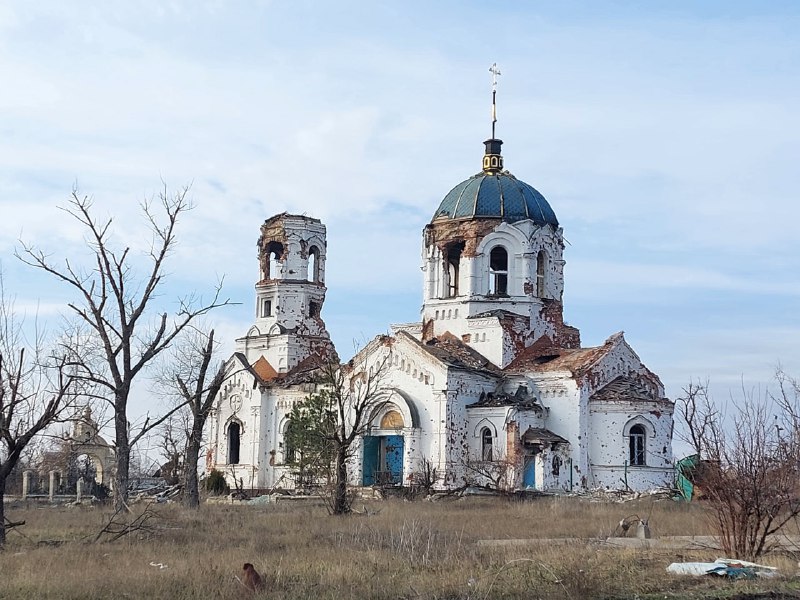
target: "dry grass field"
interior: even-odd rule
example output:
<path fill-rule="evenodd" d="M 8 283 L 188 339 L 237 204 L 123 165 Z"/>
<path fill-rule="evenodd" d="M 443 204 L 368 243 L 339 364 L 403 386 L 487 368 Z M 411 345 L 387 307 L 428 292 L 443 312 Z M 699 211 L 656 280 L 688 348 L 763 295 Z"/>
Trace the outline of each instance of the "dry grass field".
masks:
<path fill-rule="evenodd" d="M 268 584 L 259 597 L 279 599 L 373 598 L 377 599 L 600 598 L 800 598 L 797 557 L 770 554 L 763 562 L 781 567 L 780 579 L 747 581 L 669 576 L 664 568 L 675 560 L 714 560 L 719 552 L 612 548 L 599 542 L 613 531 L 620 519 L 634 513 L 649 517 L 654 536 L 707 534 L 708 522 L 701 506 L 646 500 L 621 504 L 592 502 L 573 498 L 535 500 L 526 502 L 472 498 L 435 502 L 384 501 L 367 504 L 370 514 L 331 518 L 322 507 L 286 503 L 258 506 L 204 505 L 199 512 L 189 512 L 175 506 L 159 505 L 155 532 L 148 536 L 132 534 L 114 542 L 91 543 L 110 515 L 110 509 L 95 507 L 10 507 L 9 518 L 28 521 L 25 526 L 10 533 L 8 546 L 0 556 L 0 598 L 27 599 L 59 598 L 88 600 L 105 598 L 224 599 L 255 597 L 237 581 L 243 562 L 252 562 Z M 509 547 L 478 546 L 478 539 L 581 538 L 568 544 L 543 543 Z"/>

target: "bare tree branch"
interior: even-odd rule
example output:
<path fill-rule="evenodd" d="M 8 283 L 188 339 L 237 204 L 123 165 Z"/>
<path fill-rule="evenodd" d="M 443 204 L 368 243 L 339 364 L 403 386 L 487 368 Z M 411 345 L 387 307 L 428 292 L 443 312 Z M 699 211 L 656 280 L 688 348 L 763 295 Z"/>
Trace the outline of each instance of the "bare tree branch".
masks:
<path fill-rule="evenodd" d="M 52 262 L 50 256 L 39 249 L 23 243 L 17 255 L 23 262 L 46 272 L 75 289 L 81 299 L 70 304 L 77 318 L 88 326 L 86 344 L 94 349 L 88 354 L 78 353 L 73 365 L 79 377 L 106 390 L 113 406 L 116 453 L 117 459 L 114 490 L 117 509 L 124 506 L 127 495 L 131 448 L 142 437 L 167 420 L 179 407 L 154 418 L 148 417 L 136 434 L 131 432 L 128 420 L 128 404 L 133 384 L 145 368 L 174 342 L 194 320 L 214 309 L 232 303 L 227 299 L 221 299 L 221 282 L 216 286 L 212 299 L 206 302 L 191 294 L 180 300 L 180 308 L 173 317 L 162 311 L 156 318 L 150 307 L 163 281 L 165 262 L 176 243 L 176 229 L 179 218 L 191 208 L 186 187 L 171 196 L 165 186 L 157 201 L 147 201 L 142 204 L 142 210 L 152 237 L 147 252 L 150 264 L 141 275 L 132 268 L 130 248 L 114 249 L 111 228 L 112 220 L 99 221 L 93 216 L 93 200 L 74 191 L 65 211 L 79 222 L 87 232 L 86 243 L 93 254 L 94 269 L 87 270 L 76 269 L 68 259 L 62 267 Z"/>

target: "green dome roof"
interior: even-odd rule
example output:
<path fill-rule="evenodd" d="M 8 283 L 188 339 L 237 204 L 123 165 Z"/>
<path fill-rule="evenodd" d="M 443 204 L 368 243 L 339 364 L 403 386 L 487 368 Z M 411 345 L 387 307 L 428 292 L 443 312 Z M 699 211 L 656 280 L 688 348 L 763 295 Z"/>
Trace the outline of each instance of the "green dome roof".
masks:
<path fill-rule="evenodd" d="M 445 197 L 434 215 L 433 219 L 449 218 L 454 219 L 497 218 L 512 222 L 529 219 L 540 225 L 548 224 L 558 227 L 558 221 L 554 212 L 543 195 L 530 185 L 516 178 L 508 172 L 496 173 L 482 172 L 456 185 Z"/>
<path fill-rule="evenodd" d="M 529 219 L 540 225 L 549 224 L 558 228 L 558 221 L 554 212 L 544 197 L 532 186 L 516 178 L 507 171 L 503 171 L 503 158 L 501 154 L 502 141 L 493 137 L 485 141 L 485 154 L 483 158 L 483 171 L 456 185 L 445 197 L 434 215 L 433 220 L 446 218 L 455 219 L 498 218 L 506 221 L 513 222 Z"/>

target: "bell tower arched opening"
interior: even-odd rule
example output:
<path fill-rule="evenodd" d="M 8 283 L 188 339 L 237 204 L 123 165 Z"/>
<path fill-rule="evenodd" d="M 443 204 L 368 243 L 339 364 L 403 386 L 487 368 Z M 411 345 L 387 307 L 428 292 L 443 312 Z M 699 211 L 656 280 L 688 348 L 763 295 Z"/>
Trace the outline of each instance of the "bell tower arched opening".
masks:
<path fill-rule="evenodd" d="M 460 292 L 459 288 L 461 257 L 465 247 L 465 242 L 461 241 L 451 243 L 446 246 L 444 256 L 444 297 L 449 298 L 459 296 Z"/>
<path fill-rule="evenodd" d="M 264 279 L 281 279 L 282 277 L 280 260 L 281 262 L 283 260 L 284 250 L 283 244 L 276 241 L 270 241 L 265 248 L 266 261 L 265 259 L 265 266 Z"/>
<path fill-rule="evenodd" d="M 314 283 L 320 283 L 321 278 L 320 269 L 320 250 L 315 246 L 311 246 L 308 251 L 307 280 Z"/>

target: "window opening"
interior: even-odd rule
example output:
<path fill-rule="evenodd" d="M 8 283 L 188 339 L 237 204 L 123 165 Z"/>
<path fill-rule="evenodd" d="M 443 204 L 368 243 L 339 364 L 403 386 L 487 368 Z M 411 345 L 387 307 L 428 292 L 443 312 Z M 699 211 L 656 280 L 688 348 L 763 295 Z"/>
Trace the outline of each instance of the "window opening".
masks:
<path fill-rule="evenodd" d="M 547 258 L 544 251 L 540 251 L 537 256 L 537 297 L 544 297 L 545 293 L 545 273 Z"/>
<path fill-rule="evenodd" d="M 319 260 L 319 251 L 317 247 L 313 246 L 309 249 L 308 256 L 308 263 L 307 280 L 313 282 L 317 283 L 320 281 Z"/>
<path fill-rule="evenodd" d="M 497 246 L 490 251 L 490 276 L 489 293 L 492 295 L 505 296 L 508 294 L 508 255 L 506 250 L 501 246 Z"/>
<path fill-rule="evenodd" d="M 292 444 L 288 435 L 290 430 L 291 420 L 285 424 L 283 435 L 283 447 L 284 463 L 287 464 L 294 463 L 296 460 L 296 450 L 293 444 Z"/>
<path fill-rule="evenodd" d="M 271 300 L 266 300 L 266 299 L 262 301 L 261 318 L 272 316 L 272 304 Z"/>
<path fill-rule="evenodd" d="M 265 251 L 267 255 L 265 279 L 281 279 L 281 262 L 283 257 L 284 251 L 283 245 L 279 242 L 272 241 L 268 244 Z"/>
<path fill-rule="evenodd" d="M 445 293 L 445 297 L 454 297 L 459 295 L 459 273 L 461 256 L 465 246 L 464 241 L 448 245 L 446 249 L 445 262 L 445 272 L 446 278 Z"/>
<path fill-rule="evenodd" d="M 646 434 L 643 426 L 638 424 L 631 427 L 629 434 L 629 464 L 632 466 L 643 466 L 646 464 L 645 459 Z"/>
<path fill-rule="evenodd" d="M 488 427 L 482 428 L 481 437 L 482 442 L 481 445 L 481 457 L 483 461 L 492 461 L 493 459 L 492 454 L 493 438 L 492 431 Z"/>
<path fill-rule="evenodd" d="M 309 301 L 309 317 L 319 317 L 321 312 L 320 303 L 313 301 Z"/>
<path fill-rule="evenodd" d="M 240 459 L 240 425 L 234 421 L 228 428 L 228 464 L 238 464 Z"/>

